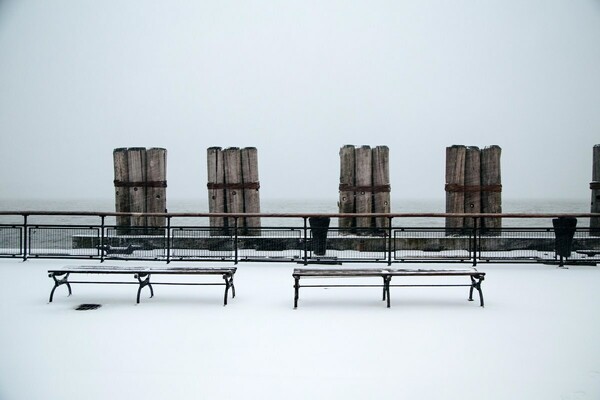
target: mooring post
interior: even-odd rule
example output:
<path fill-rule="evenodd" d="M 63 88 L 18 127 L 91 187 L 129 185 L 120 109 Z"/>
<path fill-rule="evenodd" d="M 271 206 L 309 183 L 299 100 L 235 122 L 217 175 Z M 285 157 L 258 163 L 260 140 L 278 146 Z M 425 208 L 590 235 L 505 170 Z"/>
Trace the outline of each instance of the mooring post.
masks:
<path fill-rule="evenodd" d="M 167 182 L 166 178 L 167 158 L 166 149 L 162 148 L 149 148 L 146 153 L 146 196 L 146 212 L 151 213 L 163 213 L 167 212 L 166 195 Z M 166 221 L 165 217 L 152 217 L 147 217 L 146 223 L 149 231 L 149 233 L 158 234 L 164 233 L 164 229 Z"/>
<path fill-rule="evenodd" d="M 241 149 L 237 147 L 230 147 L 223 150 L 219 147 L 209 147 L 207 151 L 207 158 L 209 209 L 209 213 L 232 213 L 236 214 L 249 213 L 260 214 L 260 207 L 258 163 L 258 155 L 256 147 L 248 147 Z M 239 217 L 236 221 L 238 235 L 261 235 L 261 218 L 256 217 Z M 234 228 L 234 217 L 210 217 L 210 236 L 230 234 L 230 230 Z"/>
<path fill-rule="evenodd" d="M 139 214 L 148 213 L 166 213 L 166 148 L 155 148 L 133 147 L 131 148 L 118 148 L 113 150 L 115 198 L 115 211 L 119 213 L 133 213 L 137 215 L 122 215 L 116 216 L 117 234 L 159 234 L 164 230 L 165 218 L 161 216 L 153 217 L 147 217 Z"/>
<path fill-rule="evenodd" d="M 128 166 L 128 174 L 129 180 L 128 184 L 129 190 L 129 212 L 136 213 L 146 213 L 146 189 L 145 185 L 146 179 L 146 148 L 137 147 L 135 148 L 129 148 L 127 152 Z M 145 230 L 139 228 L 146 228 L 146 217 L 141 215 L 132 215 L 130 219 L 130 225 L 132 226 L 134 233 L 139 234 Z"/>
<path fill-rule="evenodd" d="M 372 165 L 373 187 L 373 213 L 390 213 L 391 209 L 390 190 L 389 157 L 389 148 L 386 146 L 377 146 L 372 149 Z M 385 233 L 389 220 L 385 217 L 375 217 L 375 226 L 378 232 Z"/>
<path fill-rule="evenodd" d="M 129 190 L 126 184 L 129 182 L 128 161 L 127 148 L 118 148 L 113 150 L 114 177 L 115 199 L 115 211 L 126 213 L 131 212 L 130 207 Z M 116 216 L 117 234 L 127 234 L 130 224 L 130 216 Z"/>
<path fill-rule="evenodd" d="M 466 147 L 461 145 L 455 145 L 446 148 L 446 164 L 445 177 L 446 183 L 445 187 L 446 195 L 446 213 L 464 213 L 465 195 L 464 191 L 465 177 L 465 167 Z M 463 218 L 446 218 L 445 223 L 446 231 L 446 235 L 453 235 L 459 233 L 463 226 Z"/>
<path fill-rule="evenodd" d="M 240 149 L 236 147 L 229 147 L 224 150 L 225 194 L 225 212 L 230 213 L 244 213 L 242 181 L 242 173 Z M 238 230 L 243 229 L 245 224 L 244 218 L 241 220 L 229 218 L 228 228 L 234 226 L 238 235 Z"/>
<path fill-rule="evenodd" d="M 340 150 L 340 173 L 339 196 L 339 200 L 338 205 L 339 213 L 346 214 L 355 213 L 355 193 L 353 189 L 355 185 L 355 147 L 352 145 L 345 145 Z M 350 217 L 340 217 L 338 223 L 341 234 L 350 234 L 355 224 L 354 218 Z"/>
<path fill-rule="evenodd" d="M 224 169 L 223 152 L 221 147 L 211 147 L 207 149 L 207 169 L 208 181 L 207 185 L 208 191 L 208 197 L 209 213 L 225 213 Z M 222 217 L 209 217 L 210 232 L 210 236 L 219 236 L 224 234 L 226 230 L 226 219 Z"/>
<path fill-rule="evenodd" d="M 466 147 L 465 157 L 464 180 L 464 213 L 481 213 L 481 172 L 480 151 L 478 147 L 472 146 Z M 474 218 L 465 218 L 464 223 L 464 228 L 469 229 L 474 227 Z"/>
<path fill-rule="evenodd" d="M 370 146 L 365 145 L 356 149 L 355 156 L 356 157 L 355 164 L 356 192 L 356 213 L 372 213 L 372 152 Z M 356 222 L 357 234 L 369 234 L 372 227 L 372 217 L 357 217 Z"/>
<path fill-rule="evenodd" d="M 243 208 L 245 213 L 260 213 L 260 207 L 258 161 L 257 149 L 254 147 L 246 147 L 241 150 L 242 177 L 243 187 Z M 261 221 L 259 217 L 245 217 L 245 235 L 260 236 Z"/>
<path fill-rule="evenodd" d="M 498 214 L 502 213 L 502 193 L 501 170 L 501 148 L 496 145 L 492 145 L 483 149 L 481 153 L 481 212 L 486 213 L 494 213 Z M 486 235 L 500 235 L 502 224 L 502 218 L 483 218 L 480 224 L 480 228 L 484 230 Z"/>
<path fill-rule="evenodd" d="M 591 213 L 600 213 L 600 144 L 596 144 L 593 149 L 593 161 L 592 182 L 590 183 L 591 195 Z M 600 218 L 594 217 L 590 219 L 590 235 L 595 236 L 600 236 Z"/>

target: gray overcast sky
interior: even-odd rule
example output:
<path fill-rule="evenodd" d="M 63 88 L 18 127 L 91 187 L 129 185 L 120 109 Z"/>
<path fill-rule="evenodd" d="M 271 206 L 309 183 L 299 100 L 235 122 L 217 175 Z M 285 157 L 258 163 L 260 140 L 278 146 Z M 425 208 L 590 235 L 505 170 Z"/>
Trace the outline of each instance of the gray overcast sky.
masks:
<path fill-rule="evenodd" d="M 445 147 L 453 144 L 502 146 L 502 175 L 505 198 L 589 198 L 593 145 L 600 142 L 600 0 L 382 1 L 344 1 L 60 0 L 0 0 L 0 198 L 113 197 L 112 149 L 119 147 L 165 147 L 168 151 L 168 198 L 206 198 L 206 149 L 211 146 L 258 147 L 262 198 L 336 198 L 339 181 L 339 148 L 345 144 L 389 145 L 392 199 L 444 198 Z"/>

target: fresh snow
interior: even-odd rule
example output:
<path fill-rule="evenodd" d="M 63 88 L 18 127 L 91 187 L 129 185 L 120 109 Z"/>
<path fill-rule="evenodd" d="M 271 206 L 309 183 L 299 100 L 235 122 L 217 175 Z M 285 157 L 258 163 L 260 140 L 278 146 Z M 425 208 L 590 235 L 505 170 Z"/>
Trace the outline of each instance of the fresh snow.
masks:
<path fill-rule="evenodd" d="M 483 286 L 486 308 L 467 300 L 468 288 L 391 288 L 392 308 L 386 309 L 379 288 L 301 288 L 299 309 L 293 310 L 292 264 L 242 263 L 235 276 L 236 296 L 225 308 L 222 304 L 223 286 L 156 286 L 153 299 L 144 288 L 141 304 L 135 305 L 136 285 L 73 285 L 73 295 L 68 298 L 65 286 L 57 289 L 53 303 L 47 303 L 52 284 L 46 270 L 64 265 L 104 265 L 96 261 L 32 260 L 1 259 L 0 264 L 0 400 L 159 399 L 498 399 L 557 400 L 600 399 L 600 269 L 584 265 L 563 269 L 546 265 L 482 265 L 477 268 L 487 273 Z M 164 268 L 164 263 L 105 261 L 105 265 L 147 265 Z M 103 307 L 90 311 L 73 310 L 82 303 L 100 303 Z M 175 263 L 171 266 L 223 266 L 231 263 Z M 427 281 L 440 284 L 445 278 L 436 277 Z"/>

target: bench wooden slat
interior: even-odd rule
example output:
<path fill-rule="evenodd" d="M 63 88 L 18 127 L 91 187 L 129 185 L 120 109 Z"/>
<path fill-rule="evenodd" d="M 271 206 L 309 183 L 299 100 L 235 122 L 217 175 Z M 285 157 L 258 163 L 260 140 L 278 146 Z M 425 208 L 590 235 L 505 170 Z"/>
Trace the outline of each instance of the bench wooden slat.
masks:
<path fill-rule="evenodd" d="M 317 269 L 295 268 L 293 274 L 294 276 L 311 277 L 350 277 L 354 276 L 359 277 L 381 276 L 385 275 L 398 276 L 418 276 L 422 275 L 441 276 L 452 276 L 450 275 L 462 276 L 477 275 L 482 276 L 486 273 L 472 269 L 454 270 L 446 269 L 442 270 L 436 269 L 396 269 L 392 268 L 354 269 L 338 268 L 340 269 Z"/>
<path fill-rule="evenodd" d="M 236 272 L 237 268 L 235 267 L 219 267 L 211 268 L 207 267 L 199 268 L 184 267 L 166 268 L 140 267 L 131 266 L 125 267 L 101 266 L 76 266 L 72 267 L 63 267 L 55 269 L 49 269 L 48 273 L 79 273 L 102 274 L 125 274 L 140 273 L 163 274 L 232 274 Z"/>

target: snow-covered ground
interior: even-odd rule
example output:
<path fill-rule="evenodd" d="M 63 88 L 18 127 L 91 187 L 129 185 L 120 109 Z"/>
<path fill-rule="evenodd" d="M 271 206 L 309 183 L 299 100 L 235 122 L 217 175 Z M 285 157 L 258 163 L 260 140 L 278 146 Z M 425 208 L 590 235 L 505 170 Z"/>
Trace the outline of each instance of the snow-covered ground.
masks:
<path fill-rule="evenodd" d="M 508 399 L 600 399 L 600 269 L 586 265 L 564 269 L 541 265 L 481 265 L 478 269 L 487 273 L 483 286 L 486 308 L 467 300 L 468 288 L 391 288 L 392 308 L 386 309 L 379 288 L 301 288 L 299 309 L 293 310 L 292 264 L 240 264 L 235 278 L 236 296 L 225 308 L 222 304 L 222 286 L 156 286 L 154 299 L 143 297 L 141 304 L 135 305 L 135 285 L 73 285 L 73 296 L 67 298 L 65 286 L 58 289 L 53 303 L 47 303 L 52 284 L 45 271 L 50 267 L 79 264 L 75 261 L 53 260 L 24 261 L 0 259 L 0 400 L 138 399 Z M 92 311 L 77 311 L 73 308 L 82 303 L 100 303 L 103 307 Z M 109 265 L 149 265 L 141 262 L 105 262 Z M 162 268 L 164 263 L 149 263 Z"/>

